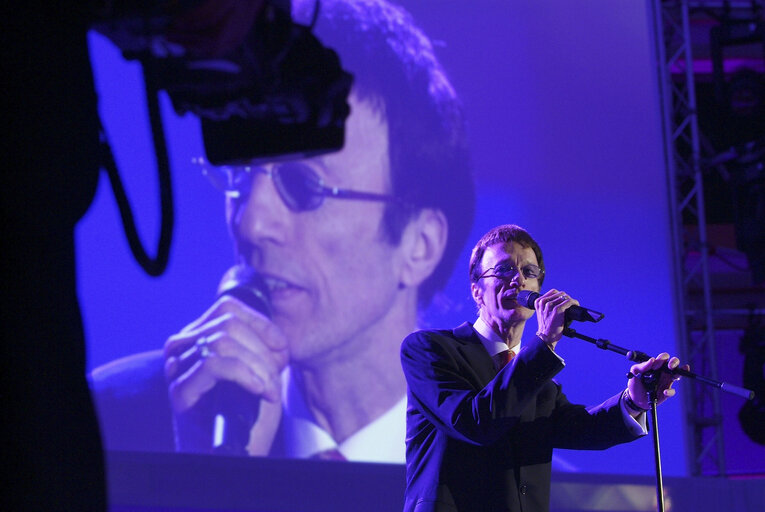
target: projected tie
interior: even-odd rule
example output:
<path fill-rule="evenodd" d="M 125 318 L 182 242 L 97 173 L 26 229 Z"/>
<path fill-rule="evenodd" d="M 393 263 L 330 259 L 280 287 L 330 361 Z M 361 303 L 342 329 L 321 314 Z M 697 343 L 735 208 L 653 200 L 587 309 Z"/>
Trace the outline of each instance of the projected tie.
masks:
<path fill-rule="evenodd" d="M 330 449 L 315 453 L 310 458 L 314 459 L 327 460 L 336 460 L 343 461 L 347 460 L 345 456 L 336 449 Z"/>

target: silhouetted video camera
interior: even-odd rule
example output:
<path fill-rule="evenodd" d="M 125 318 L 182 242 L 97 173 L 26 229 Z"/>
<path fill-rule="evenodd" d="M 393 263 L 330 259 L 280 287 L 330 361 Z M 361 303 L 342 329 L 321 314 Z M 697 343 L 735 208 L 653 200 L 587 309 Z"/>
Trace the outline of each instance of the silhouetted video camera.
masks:
<path fill-rule="evenodd" d="M 106 36 L 121 49 L 125 58 L 141 62 L 148 82 L 167 92 L 178 114 L 190 112 L 200 117 L 207 160 L 216 165 L 264 160 L 286 155 L 305 156 L 339 150 L 343 145 L 345 120 L 349 113 L 347 98 L 352 82 L 352 76 L 344 71 L 335 52 L 323 46 L 308 27 L 292 22 L 289 1 L 267 0 L 253 1 L 257 14 L 241 44 L 222 55 L 210 56 L 195 55 L 167 37 L 178 20 L 201 8 L 211 10 L 229 8 L 237 3 L 182 0 L 115 2 L 106 18 L 92 27 Z"/>
<path fill-rule="evenodd" d="M 352 83 L 352 76 L 344 71 L 335 52 L 323 46 L 311 32 L 312 27 L 294 23 L 291 16 L 291 0 L 110 0 L 101 7 L 92 28 L 104 35 L 120 48 L 125 58 L 142 62 L 147 91 L 147 101 L 158 168 L 161 220 L 156 257 L 149 256 L 140 239 L 129 202 L 105 130 L 101 128 L 101 165 L 109 177 L 130 248 L 140 266 L 151 276 L 162 275 L 168 263 L 174 218 L 169 162 L 162 126 L 158 97 L 160 89 L 166 91 L 178 114 L 192 113 L 200 118 L 207 161 L 215 165 L 233 165 L 287 158 L 300 158 L 340 150 L 344 145 L 345 121 L 350 112 L 347 99 Z M 316 9 L 311 26 L 319 18 Z"/>

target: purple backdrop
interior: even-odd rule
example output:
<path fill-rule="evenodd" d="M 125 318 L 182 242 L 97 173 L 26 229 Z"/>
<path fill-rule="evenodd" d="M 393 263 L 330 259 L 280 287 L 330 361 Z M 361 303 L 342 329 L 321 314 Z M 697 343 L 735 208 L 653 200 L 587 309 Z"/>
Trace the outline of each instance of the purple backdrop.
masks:
<path fill-rule="evenodd" d="M 464 103 L 469 121 L 470 144 L 478 185 L 478 209 L 471 242 L 493 225 L 510 222 L 525 226 L 543 246 L 548 271 L 546 285 L 572 292 L 584 304 L 607 314 L 601 324 L 581 326 L 581 332 L 650 353 L 676 352 L 675 313 L 673 309 L 668 199 L 655 61 L 647 6 L 642 2 L 614 4 L 605 0 L 577 3 L 560 0 L 521 2 L 405 1 L 437 47 L 437 52 Z M 79 285 L 88 342 L 90 368 L 135 352 L 161 347 L 166 339 L 210 306 L 220 275 L 234 261 L 224 223 L 222 198 L 190 163 L 202 152 L 198 121 L 192 117 L 177 118 L 166 100 L 163 104 L 171 161 L 177 220 L 169 269 L 161 278 L 148 278 L 130 256 L 107 181 L 101 182 L 96 201 L 78 228 Z M 122 59 L 118 51 L 102 37 L 92 34 L 91 45 L 102 114 L 145 242 L 154 249 L 160 225 L 155 168 L 139 67 Z M 559 376 L 570 399 L 586 403 L 599 401 L 624 387 L 628 361 L 579 341 L 566 339 L 558 346 L 568 368 Z M 594 472 L 625 472 L 648 474 L 654 471 L 651 439 L 646 439 L 604 452 L 560 452 L 573 469 Z M 660 409 L 664 470 L 667 475 L 686 474 L 680 400 L 673 400 Z M 468 293 L 466 248 L 447 290 L 457 307 L 448 314 L 432 310 L 427 323 L 451 327 L 475 315 Z"/>

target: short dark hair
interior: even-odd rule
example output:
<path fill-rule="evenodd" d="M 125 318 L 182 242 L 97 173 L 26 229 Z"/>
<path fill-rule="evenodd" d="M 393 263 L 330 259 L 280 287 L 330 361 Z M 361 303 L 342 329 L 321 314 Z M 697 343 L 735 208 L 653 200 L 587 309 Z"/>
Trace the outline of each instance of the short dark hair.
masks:
<path fill-rule="evenodd" d="M 404 229 L 419 211 L 428 207 L 442 211 L 450 227 L 444 255 L 433 273 L 419 286 L 418 299 L 420 309 L 426 307 L 436 293 L 445 286 L 472 226 L 475 200 L 474 185 L 469 162 L 462 107 L 443 69 L 437 60 L 431 43 L 404 9 L 382 0 L 321 0 L 316 33 L 323 43 L 337 51 L 344 68 L 354 75 L 353 92 L 362 100 L 370 101 L 384 116 L 388 126 L 390 170 L 393 194 L 410 207 L 394 203 L 387 206 L 383 221 L 384 234 L 390 243 L 399 244 Z M 314 2 L 308 2 L 307 9 L 313 8 Z"/>
<path fill-rule="evenodd" d="M 525 229 L 513 224 L 505 224 L 493 228 L 481 237 L 472 250 L 469 266 L 469 277 L 471 283 L 477 283 L 482 272 L 481 263 L 484 254 L 487 247 L 500 243 L 516 242 L 523 247 L 532 249 L 537 259 L 538 265 L 543 271 L 542 275 L 539 278 L 539 284 L 542 285 L 545 275 L 545 267 L 541 249 L 538 244 Z"/>

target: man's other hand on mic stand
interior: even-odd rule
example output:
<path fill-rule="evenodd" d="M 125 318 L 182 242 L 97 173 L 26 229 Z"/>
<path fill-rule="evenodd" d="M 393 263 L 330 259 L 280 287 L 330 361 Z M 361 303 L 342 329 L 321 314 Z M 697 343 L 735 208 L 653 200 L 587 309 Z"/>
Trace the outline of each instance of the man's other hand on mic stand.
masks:
<path fill-rule="evenodd" d="M 660 511 L 664 511 L 660 461 L 658 447 L 658 432 L 656 406 L 677 393 L 671 386 L 681 376 L 674 371 L 679 369 L 679 359 L 664 352 L 655 357 L 648 358 L 644 353 L 640 359 L 631 359 L 643 361 L 632 366 L 628 375 L 628 384 L 618 400 L 625 424 L 638 433 L 637 427 L 645 434 L 647 430 L 646 412 L 650 411 L 652 416 L 658 479 L 657 493 Z M 596 312 L 575 317 L 571 313 L 587 312 L 579 307 L 579 302 L 571 298 L 563 291 L 551 290 L 537 298 L 529 305 L 529 297 L 535 292 L 521 291 L 517 299 L 520 304 L 536 310 L 539 328 L 537 335 L 552 351 L 564 333 L 569 337 L 576 333 L 572 330 L 565 331 L 572 319 L 590 321 L 598 321 L 603 315 Z M 689 371 L 689 366 L 685 365 L 682 370 Z M 597 345 L 602 348 L 608 345 Z"/>
<path fill-rule="evenodd" d="M 636 378 L 630 378 L 623 396 L 627 412 L 632 416 L 636 418 L 644 412 L 650 410 L 650 401 L 647 389 L 640 376 L 650 371 L 660 372 L 657 387 L 657 405 L 674 395 L 676 391 L 671 386 L 681 377 L 668 371 L 661 371 L 666 366 L 668 370 L 674 370 L 679 367 L 680 362 L 677 357 L 670 358 L 669 354 L 665 352 L 644 362 L 631 366 L 630 373 Z M 574 306 L 580 306 L 579 301 L 571 297 L 566 292 L 552 289 L 537 298 L 534 302 L 538 325 L 537 336 L 553 350 L 562 337 L 566 322 L 566 310 Z M 685 365 L 682 369 L 689 371 L 689 365 Z"/>
<path fill-rule="evenodd" d="M 677 357 L 670 358 L 669 354 L 664 352 L 641 363 L 636 364 L 631 367 L 630 374 L 635 377 L 628 380 L 628 386 L 624 398 L 628 410 L 633 417 L 637 417 L 641 412 L 650 410 L 651 402 L 649 395 L 649 391 L 641 377 L 648 372 L 658 372 L 658 382 L 656 390 L 656 404 L 660 404 L 670 397 L 675 396 L 676 390 L 671 386 L 682 377 L 671 372 L 679 367 L 680 362 Z M 686 364 L 681 368 L 690 372 L 690 366 Z"/>

